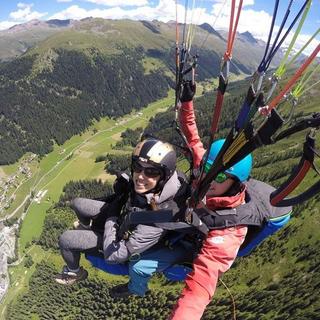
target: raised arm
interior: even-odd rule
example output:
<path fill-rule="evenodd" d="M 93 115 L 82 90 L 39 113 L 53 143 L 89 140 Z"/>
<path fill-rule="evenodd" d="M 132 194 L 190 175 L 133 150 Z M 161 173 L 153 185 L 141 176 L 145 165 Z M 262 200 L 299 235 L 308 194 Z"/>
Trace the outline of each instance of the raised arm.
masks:
<path fill-rule="evenodd" d="M 193 105 L 193 95 L 194 97 L 196 87 L 188 81 L 184 84 L 182 93 L 181 98 L 181 105 L 179 115 L 179 121 L 181 129 L 186 138 L 189 145 L 193 152 L 193 164 L 195 169 L 199 167 L 204 154 L 206 151 L 204 148 L 199 135 L 196 123 L 195 115 Z"/>

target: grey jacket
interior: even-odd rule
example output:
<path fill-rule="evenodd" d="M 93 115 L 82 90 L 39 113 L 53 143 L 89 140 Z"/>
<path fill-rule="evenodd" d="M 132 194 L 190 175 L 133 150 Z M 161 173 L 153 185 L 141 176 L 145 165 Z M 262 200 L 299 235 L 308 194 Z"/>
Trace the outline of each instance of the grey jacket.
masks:
<path fill-rule="evenodd" d="M 209 229 L 221 229 L 238 225 L 258 226 L 262 226 L 265 221 L 276 218 L 289 214 L 292 210 L 292 206 L 284 207 L 275 207 L 270 204 L 270 194 L 276 189 L 271 186 L 261 181 L 251 179 L 244 184 L 247 186 L 245 203 L 235 208 L 229 209 L 223 209 L 212 211 L 208 208 L 194 209 L 199 218 L 206 224 Z"/>
<path fill-rule="evenodd" d="M 166 231 L 161 228 L 139 224 L 134 229 L 127 240 L 117 240 L 117 217 L 111 217 L 106 220 L 103 241 L 103 248 L 105 260 L 109 263 L 121 263 L 129 260 L 131 256 L 142 253 L 159 242 L 166 232 Z M 175 213 L 179 211 L 182 204 L 184 204 L 186 197 L 184 183 L 181 183 L 176 172 L 175 172 L 165 185 L 162 191 L 159 195 L 149 194 L 145 195 L 148 205 L 153 197 L 159 209 L 171 209 Z M 131 207 L 127 204 L 127 210 L 150 210 L 149 206 L 143 208 Z"/>

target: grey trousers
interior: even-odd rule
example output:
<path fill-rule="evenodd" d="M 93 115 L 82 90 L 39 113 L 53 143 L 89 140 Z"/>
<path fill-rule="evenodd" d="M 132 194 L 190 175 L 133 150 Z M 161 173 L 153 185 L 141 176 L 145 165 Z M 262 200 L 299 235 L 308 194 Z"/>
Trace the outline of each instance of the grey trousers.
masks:
<path fill-rule="evenodd" d="M 92 218 L 96 217 L 100 212 L 101 208 L 105 205 L 105 202 L 101 201 L 93 200 L 85 198 L 74 198 L 71 203 L 71 207 L 75 212 L 80 222 L 85 225 L 89 225 Z"/>
<path fill-rule="evenodd" d="M 80 257 L 81 253 L 95 253 L 103 249 L 103 235 L 98 232 L 90 230 L 67 230 L 59 237 L 59 247 L 64 260 L 69 269 L 74 270 L 79 268 L 80 264 Z M 77 198 L 72 201 L 71 206 L 74 210 L 80 222 L 86 225 L 89 225 L 91 219 L 98 215 L 105 202 L 83 198 Z"/>

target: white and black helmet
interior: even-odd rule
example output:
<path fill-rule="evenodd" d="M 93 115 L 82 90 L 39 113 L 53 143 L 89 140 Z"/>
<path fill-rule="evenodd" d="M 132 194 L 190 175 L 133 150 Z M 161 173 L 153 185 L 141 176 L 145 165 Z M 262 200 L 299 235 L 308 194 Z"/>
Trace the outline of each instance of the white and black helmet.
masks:
<path fill-rule="evenodd" d="M 136 147 L 133 152 L 132 157 L 132 162 L 137 161 L 145 162 L 154 166 L 160 169 L 163 174 L 161 178 L 162 185 L 170 179 L 176 169 L 176 163 L 177 159 L 175 150 L 171 144 L 152 138 L 141 141 Z"/>

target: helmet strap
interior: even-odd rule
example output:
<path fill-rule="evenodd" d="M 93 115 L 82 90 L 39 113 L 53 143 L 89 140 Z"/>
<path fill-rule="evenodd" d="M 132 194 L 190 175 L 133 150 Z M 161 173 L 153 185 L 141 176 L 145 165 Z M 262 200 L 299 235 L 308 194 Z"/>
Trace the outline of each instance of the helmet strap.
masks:
<path fill-rule="evenodd" d="M 228 190 L 223 196 L 234 196 L 241 192 L 243 190 L 244 186 L 245 185 L 238 180 L 234 180 L 233 184 L 232 185 Z"/>

